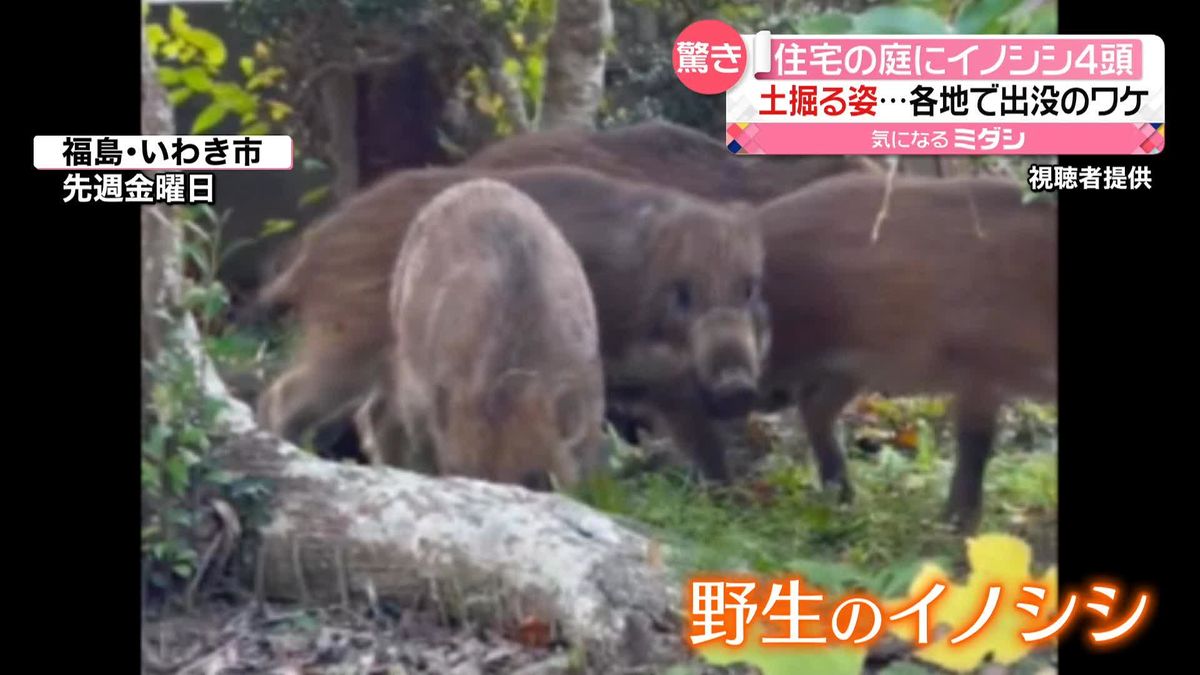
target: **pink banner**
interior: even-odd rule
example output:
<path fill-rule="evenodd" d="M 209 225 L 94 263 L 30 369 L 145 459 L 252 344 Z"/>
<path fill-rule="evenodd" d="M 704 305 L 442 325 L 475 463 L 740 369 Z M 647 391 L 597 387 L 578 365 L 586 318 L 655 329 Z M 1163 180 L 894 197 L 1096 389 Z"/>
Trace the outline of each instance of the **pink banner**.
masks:
<path fill-rule="evenodd" d="M 916 154 L 993 154 L 1037 155 L 1154 154 L 1161 151 L 1166 142 L 1161 124 L 1112 123 L 1079 124 L 1039 123 L 998 125 L 992 124 L 915 124 L 909 123 L 875 124 L 820 123 L 792 124 L 755 123 L 746 125 L 732 124 L 727 128 L 726 145 L 735 154 L 897 155 Z"/>
<path fill-rule="evenodd" d="M 787 37 L 770 40 L 770 71 L 755 73 L 756 79 L 806 79 L 811 80 L 865 78 L 874 80 L 903 79 L 942 80 L 1136 80 L 1142 77 L 1142 45 L 1140 41 L 1123 39 L 1074 39 L 1039 37 L 1006 37 L 1001 39 L 967 38 L 946 39 L 928 38 L 898 40 L 894 38 L 806 38 Z"/>

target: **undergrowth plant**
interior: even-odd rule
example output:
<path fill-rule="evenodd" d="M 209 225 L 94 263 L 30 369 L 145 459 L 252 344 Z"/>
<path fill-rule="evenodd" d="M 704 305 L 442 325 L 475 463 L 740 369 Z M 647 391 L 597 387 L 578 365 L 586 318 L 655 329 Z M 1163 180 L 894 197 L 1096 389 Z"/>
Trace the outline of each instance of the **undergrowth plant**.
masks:
<path fill-rule="evenodd" d="M 142 507 L 141 547 L 148 583 L 159 590 L 170 590 L 204 572 L 201 552 L 220 526 L 219 503 L 228 504 L 239 519 L 239 529 L 246 531 L 260 522 L 268 486 L 258 481 L 235 477 L 218 469 L 211 453 L 224 440 L 216 424 L 224 404 L 204 391 L 201 373 L 202 361 L 183 344 L 175 331 L 170 333 L 156 363 L 147 364 L 153 384 L 148 397 L 141 463 Z"/>
<path fill-rule="evenodd" d="M 171 591 L 186 583 L 193 588 L 213 561 L 204 554 L 213 546 L 212 539 L 232 526 L 224 520 L 237 518 L 237 531 L 248 532 L 261 521 L 268 486 L 258 481 L 231 476 L 219 469 L 211 452 L 224 440 L 218 422 L 224 404 L 205 390 L 203 377 L 204 359 L 180 337 L 184 324 L 177 316 L 164 335 L 164 345 L 155 362 L 145 364 L 152 387 L 145 398 L 141 471 L 142 501 L 142 552 L 147 584 L 161 591 Z M 222 263 L 242 242 L 227 244 L 220 239 L 225 218 L 206 206 L 178 210 L 174 225 L 181 228 L 185 276 L 180 309 L 193 319 L 207 348 L 232 330 L 222 321 L 229 306 L 229 294 L 216 275 Z M 265 345 L 259 345 L 258 354 L 265 353 Z"/>

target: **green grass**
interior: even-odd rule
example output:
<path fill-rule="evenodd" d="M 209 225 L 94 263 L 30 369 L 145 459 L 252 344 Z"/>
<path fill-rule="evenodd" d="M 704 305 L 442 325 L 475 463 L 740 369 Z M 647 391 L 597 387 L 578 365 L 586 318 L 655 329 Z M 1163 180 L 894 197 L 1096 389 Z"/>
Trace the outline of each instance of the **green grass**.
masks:
<path fill-rule="evenodd" d="M 850 438 L 887 436 L 879 427 L 919 427 L 917 448 L 906 452 L 885 443 L 872 453 L 851 450 L 848 460 L 856 497 L 846 505 L 815 488 L 814 469 L 804 459 L 804 447 L 773 447 L 759 468 L 724 491 L 704 488 L 680 470 L 598 480 L 579 493 L 581 500 L 644 525 L 647 532 L 667 544 L 672 553 L 668 561 L 678 572 L 733 571 L 765 574 L 798 573 L 812 583 L 835 593 L 857 589 L 888 596 L 903 593 L 922 562 L 932 561 L 950 570 L 963 568 L 964 542 L 939 520 L 948 489 L 953 445 L 940 408 L 923 399 L 910 399 L 895 420 L 876 414 L 868 423 L 850 416 L 847 423 Z M 983 531 L 1011 533 L 1030 542 L 1041 562 L 1053 562 L 1057 507 L 1057 454 L 1004 445 L 1005 438 L 1043 445 L 1052 438 L 1053 414 L 1037 407 L 1007 412 L 1001 444 L 987 471 Z"/>

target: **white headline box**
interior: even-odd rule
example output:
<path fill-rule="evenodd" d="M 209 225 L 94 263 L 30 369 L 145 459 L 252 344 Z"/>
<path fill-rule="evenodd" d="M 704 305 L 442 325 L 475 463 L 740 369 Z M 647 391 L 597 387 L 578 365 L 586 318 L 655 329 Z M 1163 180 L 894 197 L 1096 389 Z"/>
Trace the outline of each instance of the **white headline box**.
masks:
<path fill-rule="evenodd" d="M 40 170 L 63 170 L 79 172 L 128 171 L 183 171 L 190 170 L 209 171 L 232 170 L 291 170 L 294 164 L 293 139 L 286 135 L 238 135 L 216 136 L 211 135 L 85 136 L 34 136 L 34 167 Z"/>

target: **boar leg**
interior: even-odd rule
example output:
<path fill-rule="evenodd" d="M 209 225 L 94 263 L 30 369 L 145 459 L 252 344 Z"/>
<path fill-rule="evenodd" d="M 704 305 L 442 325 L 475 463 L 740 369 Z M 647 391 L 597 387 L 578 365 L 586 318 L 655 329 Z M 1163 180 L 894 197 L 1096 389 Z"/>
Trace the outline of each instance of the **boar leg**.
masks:
<path fill-rule="evenodd" d="M 798 403 L 808 437 L 817 461 L 822 488 L 836 491 L 840 498 L 847 501 L 853 498 L 853 491 L 847 473 L 844 454 L 836 438 L 835 427 L 837 418 L 859 389 L 859 383 L 853 378 L 840 374 L 826 374 L 803 384 L 798 393 Z"/>
<path fill-rule="evenodd" d="M 359 407 L 354 416 L 355 427 L 359 436 L 363 451 L 373 465 L 379 465 L 410 468 L 411 458 L 407 451 L 408 442 L 402 426 L 398 422 L 391 413 L 388 402 L 381 389 L 377 387 L 363 404 Z"/>
<path fill-rule="evenodd" d="M 445 466 L 443 457 L 438 455 L 433 434 L 429 426 L 432 420 L 431 415 L 408 410 L 404 411 L 403 419 L 397 419 L 396 415 L 389 408 L 384 417 L 387 434 L 402 439 L 393 447 L 402 448 L 406 453 L 403 460 L 413 468 L 436 475 L 448 473 L 452 467 Z"/>
<path fill-rule="evenodd" d="M 321 415 L 317 414 L 317 401 L 319 390 L 315 383 L 309 366 L 302 364 L 287 371 L 274 382 L 260 397 L 257 405 L 259 421 L 265 428 L 286 440 L 297 441 L 300 434 L 319 423 Z"/>
<path fill-rule="evenodd" d="M 956 402 L 957 448 L 956 461 L 951 483 L 949 497 L 943 517 L 952 523 L 960 534 L 972 534 L 978 529 L 982 515 L 984 473 L 991 453 L 996 430 L 996 421 L 999 405 L 993 398 L 976 394 L 961 395 Z"/>
<path fill-rule="evenodd" d="M 681 392 L 667 401 L 661 402 L 658 408 L 665 428 L 677 448 L 691 453 L 706 478 L 717 483 L 728 483 L 730 479 L 725 453 L 725 449 L 717 428 L 709 416 L 697 392 L 687 387 L 686 392 Z"/>
<path fill-rule="evenodd" d="M 365 398 L 375 381 L 380 366 L 378 355 L 369 350 L 348 350 L 335 343 L 313 341 L 306 345 L 295 365 L 278 378 L 260 397 L 257 406 L 260 423 L 267 429 L 284 439 L 295 442 L 308 431 L 331 420 L 342 417 L 350 418 L 356 406 Z"/>

